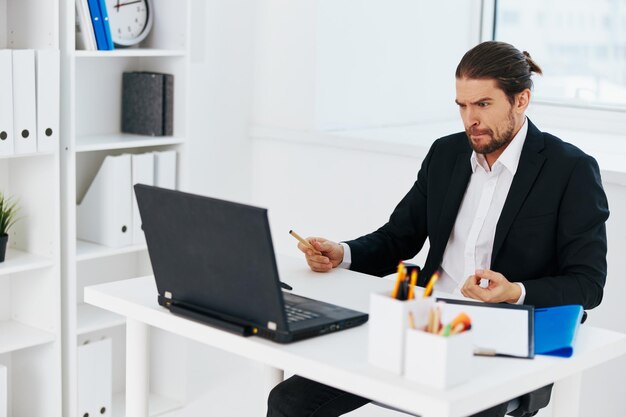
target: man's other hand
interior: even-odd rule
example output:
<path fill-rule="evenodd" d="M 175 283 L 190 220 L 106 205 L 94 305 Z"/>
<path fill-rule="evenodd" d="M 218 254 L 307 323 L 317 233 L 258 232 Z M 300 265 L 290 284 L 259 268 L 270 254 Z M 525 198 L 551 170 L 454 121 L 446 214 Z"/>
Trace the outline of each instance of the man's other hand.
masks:
<path fill-rule="evenodd" d="M 466 297 L 490 303 L 496 303 L 505 302 L 514 304 L 518 301 L 521 295 L 521 290 L 520 286 L 507 280 L 503 275 L 497 272 L 489 270 L 477 270 L 474 275 L 469 277 L 461 289 L 461 293 Z M 488 285 L 484 288 L 480 286 L 481 279 L 488 279 Z"/>
<path fill-rule="evenodd" d="M 321 255 L 317 254 L 302 243 L 298 243 L 298 247 L 305 255 L 306 260 L 311 269 L 316 272 L 326 272 L 338 266 L 343 261 L 344 251 L 343 246 L 335 242 L 319 237 L 307 237 L 306 240 L 317 250 L 321 253 Z"/>

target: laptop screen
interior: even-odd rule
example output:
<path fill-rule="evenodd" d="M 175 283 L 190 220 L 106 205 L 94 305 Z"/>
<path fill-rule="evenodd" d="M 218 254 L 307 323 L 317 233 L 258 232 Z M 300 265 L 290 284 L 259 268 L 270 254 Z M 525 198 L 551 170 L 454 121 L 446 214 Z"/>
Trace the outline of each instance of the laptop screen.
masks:
<path fill-rule="evenodd" d="M 276 323 L 278 329 L 286 329 L 283 301 L 266 209 L 231 202 L 173 190 L 138 184 L 134 187 L 145 234 L 150 258 L 160 296 L 167 291 L 177 303 L 238 318 L 247 323 L 264 327 L 270 322 Z"/>

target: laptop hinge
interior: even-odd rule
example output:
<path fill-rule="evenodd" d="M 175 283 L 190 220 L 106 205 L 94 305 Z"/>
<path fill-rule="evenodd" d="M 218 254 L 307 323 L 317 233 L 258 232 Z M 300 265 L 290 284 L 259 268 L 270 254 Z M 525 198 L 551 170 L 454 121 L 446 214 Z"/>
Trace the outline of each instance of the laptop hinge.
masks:
<path fill-rule="evenodd" d="M 253 326 L 234 322 L 223 318 L 214 316 L 207 312 L 198 310 L 188 306 L 182 305 L 171 300 L 167 300 L 167 308 L 174 314 L 195 320 L 218 328 L 233 333 L 244 336 L 249 336 L 258 333 L 258 329 Z"/>

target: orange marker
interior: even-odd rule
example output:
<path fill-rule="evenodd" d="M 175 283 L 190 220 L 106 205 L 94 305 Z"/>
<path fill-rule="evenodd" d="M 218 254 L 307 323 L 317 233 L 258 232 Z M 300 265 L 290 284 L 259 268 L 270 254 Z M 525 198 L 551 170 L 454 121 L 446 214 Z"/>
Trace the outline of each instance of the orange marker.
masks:
<path fill-rule="evenodd" d="M 469 327 L 466 328 L 464 324 L 465 323 L 457 323 L 457 325 L 451 328 L 450 333 L 448 334 L 453 335 L 463 332 L 463 331 L 468 329 Z"/>
<path fill-rule="evenodd" d="M 471 326 L 471 320 L 467 314 L 463 312 L 461 312 L 454 318 L 450 324 L 452 329 L 451 334 L 453 334 L 469 329 Z"/>

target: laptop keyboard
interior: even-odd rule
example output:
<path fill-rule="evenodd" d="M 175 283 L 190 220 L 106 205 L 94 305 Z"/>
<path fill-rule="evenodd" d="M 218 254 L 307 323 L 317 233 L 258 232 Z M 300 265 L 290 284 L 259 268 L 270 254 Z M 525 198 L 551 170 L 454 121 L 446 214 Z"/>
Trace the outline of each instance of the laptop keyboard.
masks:
<path fill-rule="evenodd" d="M 300 309 L 292 305 L 286 304 L 285 309 L 287 316 L 288 322 L 291 323 L 307 320 L 319 317 L 319 314 L 309 311 Z"/>

